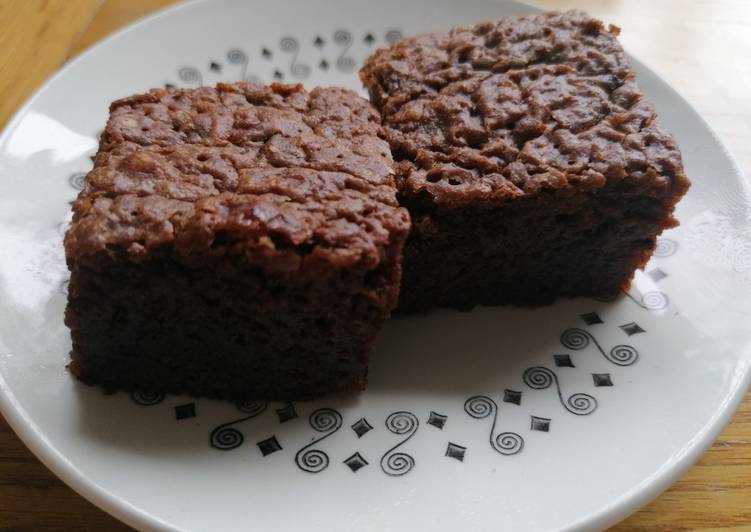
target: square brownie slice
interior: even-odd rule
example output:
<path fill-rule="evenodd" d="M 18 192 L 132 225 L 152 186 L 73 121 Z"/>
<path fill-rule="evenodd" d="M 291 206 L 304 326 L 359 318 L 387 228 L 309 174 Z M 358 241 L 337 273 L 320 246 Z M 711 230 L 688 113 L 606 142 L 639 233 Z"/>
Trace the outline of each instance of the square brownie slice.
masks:
<path fill-rule="evenodd" d="M 677 145 L 670 134 L 657 125 L 655 111 L 642 94 L 617 38 L 619 28 L 609 27 L 579 11 L 508 18 L 402 40 L 371 55 L 360 72 L 373 104 L 379 109 L 396 164 L 398 197 L 411 213 L 412 231 L 405 246 L 400 310 L 416 310 L 434 306 L 469 307 L 480 304 L 539 305 L 565 295 L 610 298 L 628 287 L 634 271 L 648 261 L 660 232 L 677 224 L 671 213 L 689 186 Z"/>
<path fill-rule="evenodd" d="M 73 220 L 65 238 L 65 253 L 71 274 L 66 318 L 73 340 L 70 369 L 82 381 L 112 389 L 169 392 L 228 399 L 287 399 L 311 397 L 365 387 L 369 354 L 381 325 L 397 302 L 402 247 L 410 226 L 407 212 L 398 206 L 388 145 L 378 137 L 379 116 L 366 101 L 349 90 L 326 88 L 305 92 L 300 85 L 239 84 L 189 90 L 158 90 L 113 102 L 92 172 L 73 207 Z"/>

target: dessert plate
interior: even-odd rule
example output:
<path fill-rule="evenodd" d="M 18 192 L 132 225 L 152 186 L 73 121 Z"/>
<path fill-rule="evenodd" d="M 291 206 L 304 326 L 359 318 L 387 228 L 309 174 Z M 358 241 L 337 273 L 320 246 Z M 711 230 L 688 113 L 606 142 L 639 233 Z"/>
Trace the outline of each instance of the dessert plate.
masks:
<path fill-rule="evenodd" d="M 615 523 L 656 496 L 697 459 L 733 414 L 749 383 L 751 286 L 751 213 L 748 184 L 722 145 L 692 108 L 657 76 L 635 62 L 641 84 L 683 149 L 687 171 L 695 184 L 677 211 L 683 225 L 661 237 L 653 260 L 636 277 L 631 290 L 613 301 L 572 300 L 539 309 L 485 308 L 463 313 L 444 310 L 390 320 L 378 342 L 366 393 L 301 403 L 225 403 L 185 397 L 120 393 L 108 396 L 76 382 L 65 370 L 70 343 L 63 321 L 67 273 L 61 244 L 71 202 L 80 188 L 111 100 L 158 86 L 188 87 L 244 79 L 292 81 L 359 88 L 357 68 L 369 51 L 405 35 L 533 10 L 512 2 L 432 0 L 345 0 L 272 2 L 225 0 L 180 5 L 121 31 L 68 65 L 39 91 L 8 125 L 0 140 L 0 410 L 27 445 L 53 471 L 88 499 L 136 528 L 153 530 L 306 530 L 310 531 L 505 530 L 523 531 L 597 529 Z"/>

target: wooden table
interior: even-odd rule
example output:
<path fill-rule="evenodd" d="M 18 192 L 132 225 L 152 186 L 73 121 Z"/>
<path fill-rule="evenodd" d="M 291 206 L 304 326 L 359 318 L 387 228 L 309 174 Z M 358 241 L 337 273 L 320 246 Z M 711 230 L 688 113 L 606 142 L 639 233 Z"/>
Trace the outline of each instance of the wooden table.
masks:
<path fill-rule="evenodd" d="M 661 74 L 699 109 L 732 151 L 747 174 L 751 176 L 751 0 L 538 0 L 538 6 L 554 9 L 581 8 L 624 29 L 622 39 L 625 47 Z M 58 66 L 124 24 L 175 0 L 0 0 L 0 125 L 4 125 L 11 114 Z M 749 394 L 733 420 L 698 464 L 661 497 L 613 529 L 618 531 L 655 530 L 751 530 L 751 398 Z M 0 531 L 121 531 L 129 529 L 78 496 L 37 461 L 0 417 Z"/>

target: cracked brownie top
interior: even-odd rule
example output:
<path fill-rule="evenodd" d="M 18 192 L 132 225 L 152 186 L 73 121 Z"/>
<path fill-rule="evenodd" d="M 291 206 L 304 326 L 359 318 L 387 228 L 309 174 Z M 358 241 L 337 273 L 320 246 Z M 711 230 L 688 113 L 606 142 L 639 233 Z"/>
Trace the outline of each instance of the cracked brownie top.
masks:
<path fill-rule="evenodd" d="M 644 194 L 668 199 L 688 186 L 679 151 L 672 137 L 657 125 L 655 112 L 634 81 L 635 76 L 616 37 L 620 31 L 577 11 L 500 19 L 450 31 L 407 38 L 373 54 L 359 73 L 382 117 L 386 136 L 397 164 L 397 186 L 406 206 L 421 202 L 442 206 L 457 206 L 488 203 L 533 195 L 543 190 L 560 189 L 592 190 L 623 180 L 638 183 Z"/>
<path fill-rule="evenodd" d="M 272 261 L 277 267 L 293 270 L 300 266 L 301 257 L 311 255 L 342 267 L 357 263 L 372 267 L 378 264 L 395 235 L 405 235 L 410 224 L 406 212 L 398 207 L 389 146 L 377 136 L 380 118 L 368 103 L 351 91 L 327 87 L 307 92 L 298 85 L 237 83 L 187 90 L 158 90 L 113 102 L 93 170 L 87 175 L 85 187 L 74 204 L 74 220 L 65 240 L 67 257 L 90 255 L 106 249 L 122 249 L 134 258 L 168 245 L 181 254 L 241 253 Z"/>

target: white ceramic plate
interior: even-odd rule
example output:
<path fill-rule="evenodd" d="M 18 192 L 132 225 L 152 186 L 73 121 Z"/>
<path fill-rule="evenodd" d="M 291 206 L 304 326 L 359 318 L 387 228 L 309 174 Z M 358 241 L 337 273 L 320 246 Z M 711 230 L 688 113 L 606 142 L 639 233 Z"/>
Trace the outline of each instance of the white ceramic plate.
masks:
<path fill-rule="evenodd" d="M 112 395 L 78 384 L 65 370 L 70 339 L 62 321 L 67 275 L 61 241 L 70 204 L 88 168 L 110 100 L 166 84 L 189 86 L 248 78 L 358 87 L 356 69 L 370 50 L 402 35 L 533 10 L 517 3 L 378 0 L 225 1 L 192 3 L 169 10 L 118 33 L 67 66 L 38 92 L 9 125 L 0 141 L 0 409 L 18 434 L 43 462 L 81 494 L 129 524 L 142 529 L 363 531 L 596 529 L 614 523 L 656 496 L 697 459 L 732 415 L 749 382 L 750 340 L 751 233 L 748 185 L 723 147 L 689 105 L 659 78 L 635 62 L 641 84 L 680 143 L 693 188 L 677 210 L 682 226 L 662 237 L 654 258 L 636 278 L 632 291 L 613 302 L 574 300 L 535 310 L 488 308 L 466 313 L 439 311 L 423 317 L 393 319 L 386 327 L 374 355 L 369 389 L 360 396 L 294 404 L 233 404 L 179 397 Z"/>

